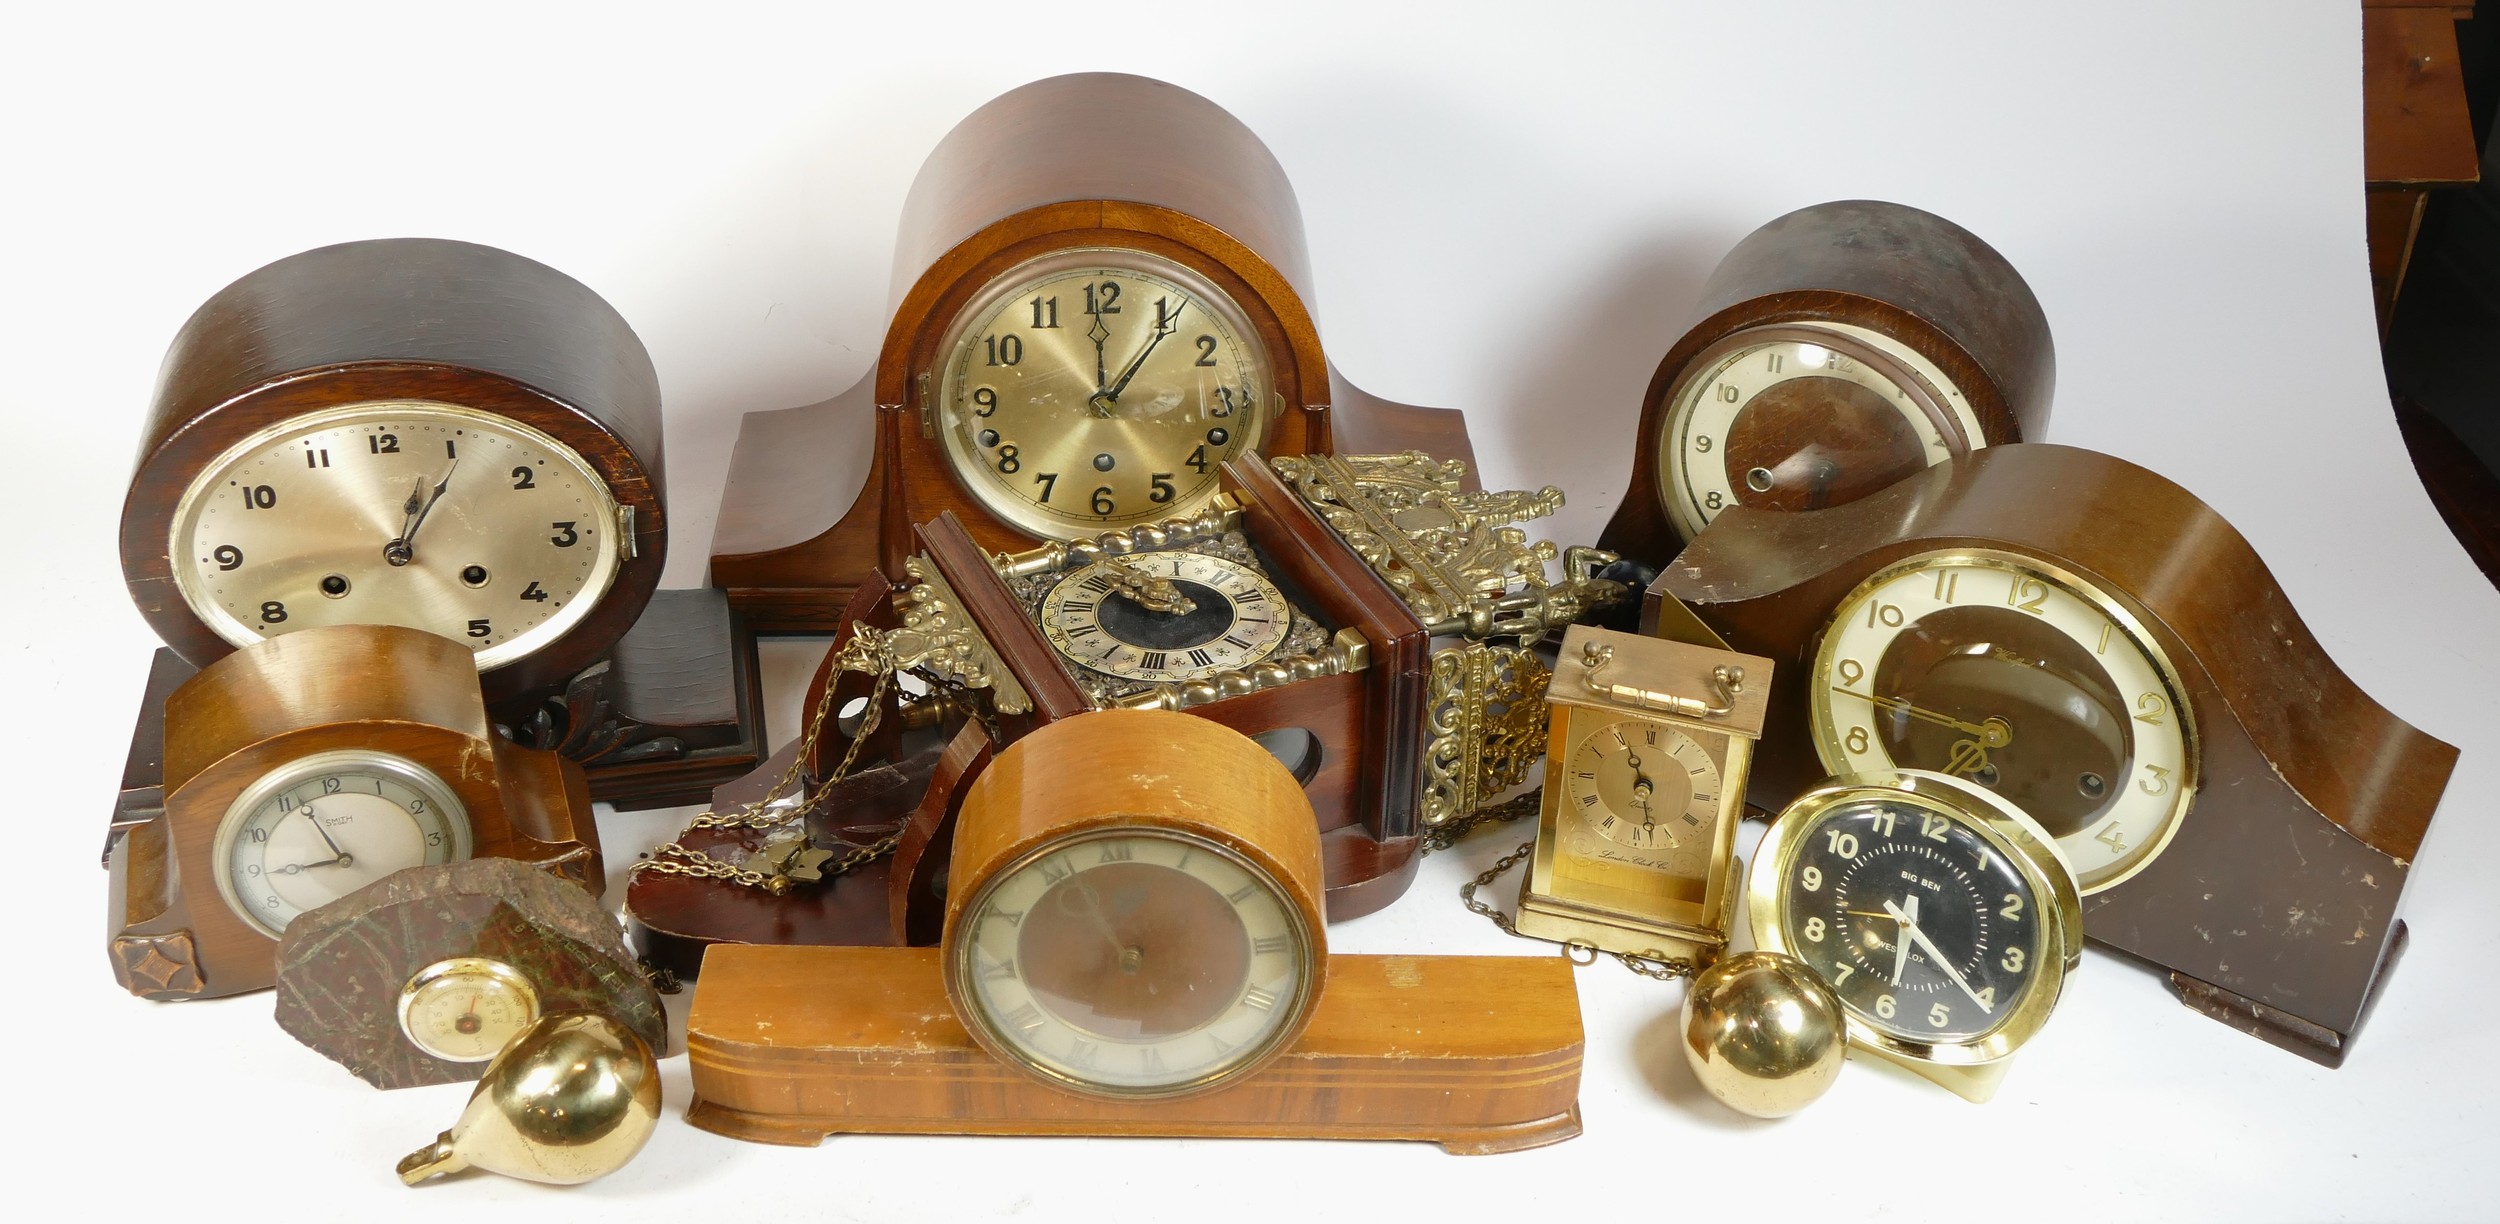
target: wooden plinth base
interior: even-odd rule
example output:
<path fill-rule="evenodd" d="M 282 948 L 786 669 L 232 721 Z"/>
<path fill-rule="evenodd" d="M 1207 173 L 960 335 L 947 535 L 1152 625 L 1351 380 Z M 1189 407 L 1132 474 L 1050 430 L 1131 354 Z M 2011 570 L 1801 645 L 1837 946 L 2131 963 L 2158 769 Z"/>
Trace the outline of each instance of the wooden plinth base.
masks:
<path fill-rule="evenodd" d="M 1200 1096 L 1156 1101 L 1101 1100 L 1050 1086 L 989 1056 L 967 1034 L 944 998 L 938 949 L 721 945 L 711 950 L 688 1015 L 687 1038 L 695 1096 L 687 1121 L 717 1134 L 757 1142 L 811 1147 L 832 1133 L 1328 1138 L 1429 1141 L 1457 1154 L 1489 1154 L 1537 1147 L 1575 1137 L 1583 1038 L 1571 966 L 1560 958 L 1334 955 L 1328 963 L 1326 992 L 1302 1038 L 1274 1062 L 1236 1086 Z"/>

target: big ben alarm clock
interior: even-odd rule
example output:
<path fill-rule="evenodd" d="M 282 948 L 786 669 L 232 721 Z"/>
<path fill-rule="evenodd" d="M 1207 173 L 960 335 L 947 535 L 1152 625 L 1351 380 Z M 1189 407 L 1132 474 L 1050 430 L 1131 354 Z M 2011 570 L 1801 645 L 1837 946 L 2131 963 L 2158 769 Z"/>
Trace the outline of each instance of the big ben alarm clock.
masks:
<path fill-rule="evenodd" d="M 1323 929 L 1321 844 L 1300 782 L 1264 748 L 1222 725 L 1171 711 L 1106 709 L 1059 720 L 1004 748 L 961 803 L 943 938 L 938 948 L 717 946 L 712 949 L 687 1019 L 696 1126 L 737 1138 L 811 1145 L 830 1133 L 1205 1135 L 1429 1140 L 1463 1154 L 1531 1148 L 1576 1136 L 1581 1032 L 1571 971 L 1559 958 L 1329 955 Z"/>
<path fill-rule="evenodd" d="M 488 721 L 469 647 L 438 635 L 394 626 L 340 625 L 289 634 L 229 654 L 175 690 L 167 702 L 164 812 L 113 844 L 108 946 L 117 980 L 134 994 L 159 1000 L 214 997 L 267 988 L 274 979 L 277 943 L 298 917 L 406 868 L 490 856 L 528 861 L 581 887 L 597 887 L 604 875 L 586 782 L 579 766 L 555 754 L 521 747 L 496 734 Z"/>
<path fill-rule="evenodd" d="M 1423 449 L 1447 458 L 1472 458 L 1459 414 L 1381 402 L 1339 378 L 1325 355 L 1309 303 L 1312 281 L 1297 201 L 1277 159 L 1240 121 L 1200 95 L 1144 77 L 1096 73 L 1049 78 L 1009 92 L 969 115 L 934 149 L 907 196 L 897 247 L 895 308 L 873 375 L 852 391 L 816 406 L 747 416 L 733 458 L 716 535 L 711 577 L 763 631 L 826 632 L 868 570 L 900 575 L 914 526 L 951 511 L 985 551 L 1013 551 L 1190 514 L 1217 495 L 1222 464 L 1254 451 L 1267 456 Z M 859 447 L 858 422 L 873 411 L 874 445 L 864 486 L 847 512 L 821 476 L 822 456 Z"/>
<path fill-rule="evenodd" d="M 2047 833 L 2075 873 L 2088 939 L 2167 970 L 2174 990 L 2195 1009 L 2324 1064 L 2339 1065 L 2402 941 L 2401 893 L 2455 764 L 2456 749 L 2405 724 L 2366 695 L 2325 654 L 2246 539 L 2191 493 L 2147 470 L 2098 452 L 2031 442 L 1963 455 L 1856 503 L 1806 515 L 1731 509 L 1658 576 L 1649 615 L 1683 605 L 1729 642 L 1778 663 L 1770 701 L 1792 715 L 1772 722 L 1755 758 L 1752 801 L 1776 809 L 1826 775 L 1912 768 L 1942 773 L 2012 802 Z"/>
<path fill-rule="evenodd" d="M 243 277 L 201 305 L 168 350 L 123 513 L 120 549 L 131 597 L 164 641 L 195 666 L 283 634 L 334 624 L 397 624 L 434 633 L 471 647 L 491 700 L 562 681 L 600 657 L 636 619 L 655 590 L 664 559 L 658 382 L 642 344 L 609 303 L 566 274 L 509 252 L 464 242 L 411 238 L 344 243 L 287 257 Z"/>
<path fill-rule="evenodd" d="M 1645 562 L 1662 563 L 1727 507 L 1811 510 L 1857 499 L 1948 458 L 1988 446 L 2042 437 L 2055 381 L 2053 345 L 2042 308 L 2021 276 L 1993 247 L 1949 220 L 1904 204 L 1852 199 L 1815 205 L 1774 219 L 1739 241 L 1704 283 L 1697 321 L 1663 357 L 1643 398 L 1630 485 L 1598 546 Z"/>

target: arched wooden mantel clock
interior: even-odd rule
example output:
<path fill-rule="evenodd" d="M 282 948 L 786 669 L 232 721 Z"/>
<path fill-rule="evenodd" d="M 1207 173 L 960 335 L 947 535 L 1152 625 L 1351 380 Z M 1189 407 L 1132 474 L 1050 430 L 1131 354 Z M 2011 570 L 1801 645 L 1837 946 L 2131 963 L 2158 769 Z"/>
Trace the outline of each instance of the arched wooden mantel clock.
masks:
<path fill-rule="evenodd" d="M 1727 507 L 1801 511 L 1842 504 L 1894 484 L 1937 462 L 1990 445 L 2042 438 L 2054 385 L 2054 350 L 2043 310 L 2018 271 L 1990 245 L 1949 220 L 1904 204 L 1852 199 L 1814 205 L 1776 218 L 1738 242 L 1703 285 L 1696 322 L 1663 357 L 1643 398 L 1630 483 L 1598 546 L 1639 562 L 1660 565 Z"/>
<path fill-rule="evenodd" d="M 693 1125 L 738 1139 L 803 1146 L 840 1133 L 1144 1135 L 1424 1140 L 1464 1155 L 1515 1151 L 1577 1136 L 1582 1033 L 1573 974 L 1559 957 L 1352 956 L 1327 952 L 1316 823 L 1298 779 L 1265 749 L 1217 723 L 1166 711 L 1106 709 L 1059 719 L 1000 751 L 965 794 L 939 948 L 723 946 L 712 951 L 687 1017 Z"/>
<path fill-rule="evenodd" d="M 2339 1066 L 2404 941 L 2400 897 L 2458 755 L 2368 698 L 2323 652 L 2245 537 L 2187 490 L 2143 468 L 2097 452 L 2033 442 L 1965 454 L 1852 504 L 1803 515 L 1732 509 L 1687 547 L 1653 584 L 1644 617 L 1654 626 L 1689 611 L 1733 647 L 1773 658 L 1772 712 L 1751 773 L 1751 801 L 1774 811 L 1829 774 L 1927 768 L 1967 779 L 2014 803 L 2052 836 L 2077 877 L 2087 939 L 2159 967 L 2189 1007 L 2313 1060 Z"/>
<path fill-rule="evenodd" d="M 846 720 L 715 796 L 716 811 L 759 797 L 765 779 L 800 780 L 806 801 L 685 832 L 670 863 L 637 871 L 626 902 L 654 962 L 687 976 L 709 942 L 830 944 L 935 943 L 946 901 L 957 804 L 993 754 L 1043 727 L 1096 710 L 1154 708 L 1186 712 L 1255 739 L 1301 783 L 1320 838 L 1328 919 L 1341 921 L 1388 905 L 1411 883 L 1425 839 L 1520 782 L 1544 746 L 1544 668 L 1533 644 L 1589 606 L 1626 593 L 1593 573 L 1612 557 L 1570 549 L 1558 581 L 1545 572 L 1560 551 L 1511 525 L 1560 507 L 1560 490 L 1488 492 L 1465 489 L 1460 465 L 1412 453 L 1393 456 L 1240 457 L 1223 465 L 1220 495 L 1195 514 L 1010 554 L 986 554 L 951 512 L 917 530 L 919 547 L 895 585 L 875 574 L 853 599 L 806 707 L 854 711 L 873 696 L 885 703 L 876 730 L 856 744 Z M 791 874 L 774 889 L 725 883 L 717 865 L 747 862 L 804 840 L 816 855 L 865 857 L 838 881 Z M 944 695 L 903 703 L 849 655 L 868 640 Z"/>
<path fill-rule="evenodd" d="M 171 343 L 143 435 L 120 527 L 123 570 L 135 604 L 168 646 L 158 657 L 126 774 L 116 828 L 146 821 L 158 805 L 164 697 L 199 668 L 235 649 L 325 624 L 397 624 L 470 646 L 493 717 L 526 744 L 561 751 L 586 765 L 595 797 L 630 808 L 688 803 L 753 766 L 763 734 L 750 640 L 718 591 L 655 592 L 666 552 L 659 383 L 643 344 L 609 302 L 564 272 L 497 248 L 437 238 L 348 242 L 286 257 L 242 277 L 202 304 Z"/>
<path fill-rule="evenodd" d="M 983 550 L 1009 552 L 1193 512 L 1217 493 L 1220 464 L 1244 454 L 1385 453 L 1413 449 L 1473 463 L 1460 413 L 1388 403 L 1355 389 L 1327 361 L 1311 306 L 1311 274 L 1298 204 L 1281 165 L 1245 125 L 1204 97 L 1145 77 L 1095 73 L 1050 78 L 1010 91 L 966 117 L 933 151 L 907 196 L 897 242 L 895 308 L 874 373 L 842 396 L 801 408 L 747 415 L 736 447 L 714 539 L 711 575 L 760 632 L 827 632 L 869 570 L 900 576 L 915 526 L 952 511 Z M 872 444 L 872 459 L 855 503 L 823 479 L 824 458 Z"/>

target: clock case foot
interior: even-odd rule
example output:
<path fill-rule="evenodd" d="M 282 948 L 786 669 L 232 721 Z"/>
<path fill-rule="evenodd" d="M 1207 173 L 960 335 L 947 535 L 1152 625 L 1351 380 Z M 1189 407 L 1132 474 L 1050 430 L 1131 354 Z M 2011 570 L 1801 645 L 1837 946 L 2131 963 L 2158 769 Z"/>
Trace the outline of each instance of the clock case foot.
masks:
<path fill-rule="evenodd" d="M 1301 1039 L 1269 1065 L 1231 1087 L 1178 1099 L 1124 1100 L 1075 1094 L 1003 1065 L 972 1040 L 947 1003 L 937 949 L 736 947 L 717 952 L 688 1012 L 687 1041 L 695 1099 L 686 1120 L 713 1133 L 756 1142 L 811 1147 L 832 1134 L 1066 1135 L 1303 1138 L 1426 1141 L 1463 1155 L 1518 1151 L 1575 1137 L 1583 1040 L 1575 982 L 1569 964 L 1553 957 L 1330 956 L 1324 992 Z"/>

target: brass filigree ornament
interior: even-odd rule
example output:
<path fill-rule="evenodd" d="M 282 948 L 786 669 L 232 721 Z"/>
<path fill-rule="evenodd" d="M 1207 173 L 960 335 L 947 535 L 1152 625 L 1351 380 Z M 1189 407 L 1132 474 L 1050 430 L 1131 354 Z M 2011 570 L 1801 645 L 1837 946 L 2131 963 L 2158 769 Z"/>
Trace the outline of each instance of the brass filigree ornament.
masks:
<path fill-rule="evenodd" d="M 1480 811 L 1492 799 L 1524 783 L 1531 768 L 1543 757 L 1548 720 L 1544 697 L 1551 674 L 1529 649 L 1474 643 L 1434 654 L 1428 678 L 1426 724 L 1429 739 L 1423 757 L 1422 820 L 1430 837 Z"/>

